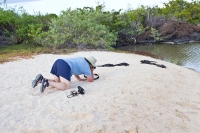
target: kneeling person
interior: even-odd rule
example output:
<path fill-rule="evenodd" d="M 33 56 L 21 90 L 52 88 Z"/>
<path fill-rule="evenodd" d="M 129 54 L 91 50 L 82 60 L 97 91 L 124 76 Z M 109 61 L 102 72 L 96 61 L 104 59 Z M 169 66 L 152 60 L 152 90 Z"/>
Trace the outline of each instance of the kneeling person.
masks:
<path fill-rule="evenodd" d="M 92 56 L 86 58 L 82 57 L 71 58 L 57 59 L 54 63 L 52 67 L 51 72 L 54 76 L 54 80 L 44 78 L 41 74 L 38 74 L 35 79 L 35 80 L 32 81 L 32 87 L 34 88 L 39 83 L 41 83 L 41 85 L 40 89 L 41 93 L 45 90 L 46 87 L 51 86 L 60 90 L 65 90 L 70 88 L 70 86 L 71 76 L 74 75 L 79 81 L 83 81 L 87 80 L 89 82 L 93 82 L 94 80 L 94 74 L 93 72 L 96 67 L 95 63 L 96 63 L 97 60 Z M 87 79 L 83 79 L 78 76 L 83 74 L 87 76 Z"/>

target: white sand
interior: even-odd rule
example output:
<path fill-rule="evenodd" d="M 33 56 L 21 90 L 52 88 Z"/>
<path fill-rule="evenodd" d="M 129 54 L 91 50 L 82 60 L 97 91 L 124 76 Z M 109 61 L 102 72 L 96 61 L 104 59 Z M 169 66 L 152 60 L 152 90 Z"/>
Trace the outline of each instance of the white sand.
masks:
<path fill-rule="evenodd" d="M 31 59 L 24 59 L 13 62 L 4 63 L 0 65 L 0 132 L 3 133 L 31 133 L 35 132 L 42 133 L 105 133 L 178 133 L 195 133 L 200 132 L 200 73 L 166 62 L 148 57 L 138 55 L 109 52 L 101 52 L 94 51 L 90 52 L 79 52 L 68 55 L 56 55 L 46 54 L 37 56 Z M 62 57 L 88 56 L 92 55 L 97 58 L 97 65 L 109 63 L 115 64 L 123 62 L 127 62 L 131 66 L 104 67 L 100 67 L 95 70 L 95 73 L 99 74 L 100 78 L 94 82 L 90 83 L 85 81 L 81 82 L 72 77 L 71 90 L 61 91 L 50 88 L 46 89 L 44 93 L 40 94 L 40 85 L 33 89 L 31 86 L 32 81 L 38 73 L 42 73 L 44 77 L 53 78 L 49 71 L 55 60 Z M 85 89 L 86 94 L 71 98 L 66 98 L 72 90 L 78 90 L 76 86 L 81 86 Z M 140 60 L 150 60 L 157 61 L 157 63 L 167 65 L 166 69 L 161 68 L 154 65 L 140 64 Z"/>

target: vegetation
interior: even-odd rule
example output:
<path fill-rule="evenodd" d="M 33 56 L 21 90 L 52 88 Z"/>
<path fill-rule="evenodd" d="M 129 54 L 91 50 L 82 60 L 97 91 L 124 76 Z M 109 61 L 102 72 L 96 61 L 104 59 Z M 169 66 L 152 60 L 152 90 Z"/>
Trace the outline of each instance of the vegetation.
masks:
<path fill-rule="evenodd" d="M 200 2 L 197 0 L 193 0 L 192 2 L 188 2 L 183 0 L 171 0 L 167 3 L 164 3 L 164 7 L 160 7 L 156 6 L 154 7 L 142 6 L 136 9 L 130 9 L 126 12 L 111 10 L 113 11 L 105 11 L 104 5 L 97 5 L 96 8 L 89 7 L 79 8 L 72 10 L 70 8 L 64 11 L 58 16 L 55 14 L 49 14 L 43 15 L 39 13 L 32 15 L 28 14 L 22 7 L 18 9 L 13 8 L 11 9 L 4 8 L 6 4 L 6 0 L 3 1 L 5 2 L 0 4 L 0 42 L 4 42 L 8 45 L 15 45 L 10 47 L 13 49 L 16 49 L 17 53 L 23 53 L 22 51 L 27 51 L 26 54 L 37 52 L 35 49 L 45 50 L 43 48 L 53 49 L 55 51 L 60 48 L 77 48 L 81 47 L 98 48 L 108 49 L 112 50 L 116 43 L 117 42 L 123 42 L 124 38 L 126 40 L 130 40 L 134 37 L 141 35 L 146 29 L 151 29 L 152 38 L 156 41 L 160 41 L 161 39 L 159 33 L 154 26 L 154 22 L 155 18 L 174 19 L 172 20 L 187 22 L 191 24 L 200 25 Z M 1 54 L 6 52 L 3 50 L 8 49 L 7 53 L 12 52 L 15 50 L 12 50 L 7 47 L 2 48 L 2 44 L 0 44 L 1 60 L 5 60 L 5 58 L 10 55 Z M 20 48 L 21 52 L 18 52 Z M 33 48 L 35 50 L 30 50 Z"/>
<path fill-rule="evenodd" d="M 48 47 L 34 46 L 23 44 L 19 44 L 17 45 L 13 45 L 5 46 L 1 48 L 0 49 L 0 63 L 2 63 L 15 60 L 19 58 L 30 58 L 34 55 L 41 54 L 49 53 L 56 54 L 60 54 L 60 53 L 64 54 L 68 54 L 73 52 L 77 52 L 77 49 L 69 48 L 57 49 L 54 51 L 52 51 L 52 49 Z"/>
<path fill-rule="evenodd" d="M 153 37 L 154 41 L 154 42 L 159 41 L 161 40 L 160 35 L 158 32 L 159 31 L 154 28 L 151 28 L 151 36 Z"/>
<path fill-rule="evenodd" d="M 93 8 L 85 8 L 81 9 L 73 10 L 68 9 L 67 11 L 63 11 L 59 18 L 54 19 L 53 18 L 49 24 L 49 30 L 46 32 L 42 32 L 36 36 L 35 40 L 39 42 L 41 42 L 41 44 L 45 46 L 45 45 L 52 46 L 54 49 L 61 45 L 66 44 L 70 44 L 74 46 L 81 45 L 90 45 L 98 47 L 103 48 L 111 49 L 111 45 L 116 41 L 117 37 L 115 32 L 109 31 L 109 28 L 105 25 L 102 24 L 102 18 L 104 17 L 101 11 L 101 10 L 96 9 L 95 11 Z M 39 35 L 39 40 L 38 38 Z"/>
<path fill-rule="evenodd" d="M 18 58 L 30 58 L 33 54 L 38 53 L 49 53 L 51 49 L 42 47 L 34 46 L 34 47 L 29 45 L 19 44 L 20 45 L 16 45 L 6 46 L 0 49 L 0 63 L 1 63 L 17 59 Z"/>

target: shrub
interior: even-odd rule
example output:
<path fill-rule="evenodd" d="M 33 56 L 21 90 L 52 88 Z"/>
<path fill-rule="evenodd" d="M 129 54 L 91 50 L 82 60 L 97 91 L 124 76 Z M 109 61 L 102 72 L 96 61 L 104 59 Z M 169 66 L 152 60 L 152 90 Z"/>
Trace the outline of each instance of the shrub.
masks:
<path fill-rule="evenodd" d="M 49 31 L 39 34 L 40 38 L 39 42 L 42 42 L 42 45 L 46 45 L 51 46 L 54 48 L 56 48 L 61 45 L 66 44 L 73 44 L 74 46 L 85 45 L 89 45 L 91 46 L 111 49 L 111 45 L 115 44 L 116 38 L 116 34 L 113 33 L 109 31 L 107 27 L 98 22 L 96 17 L 95 12 L 87 14 L 82 12 L 79 11 L 81 10 L 77 10 L 71 11 L 69 8 L 67 11 L 62 14 L 59 18 L 52 19 L 52 20 L 49 27 Z"/>
<path fill-rule="evenodd" d="M 155 38 L 154 39 L 154 42 L 159 41 L 161 40 L 160 35 L 162 34 L 158 33 L 158 29 L 157 31 L 156 29 L 151 27 L 151 37 Z"/>

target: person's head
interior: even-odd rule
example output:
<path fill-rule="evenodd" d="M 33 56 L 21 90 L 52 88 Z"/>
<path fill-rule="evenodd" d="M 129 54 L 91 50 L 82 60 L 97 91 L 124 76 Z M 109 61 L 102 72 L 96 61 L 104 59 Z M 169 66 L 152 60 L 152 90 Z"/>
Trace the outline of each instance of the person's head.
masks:
<path fill-rule="evenodd" d="M 96 66 L 95 63 L 98 61 L 92 56 L 88 56 L 90 57 L 85 57 L 86 60 L 89 64 L 91 68 L 92 66 L 95 70 Z"/>

